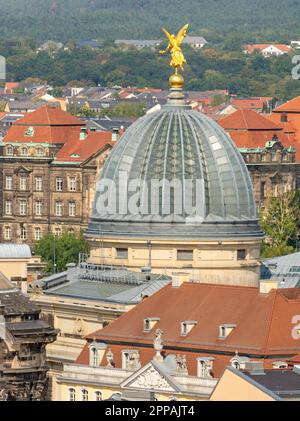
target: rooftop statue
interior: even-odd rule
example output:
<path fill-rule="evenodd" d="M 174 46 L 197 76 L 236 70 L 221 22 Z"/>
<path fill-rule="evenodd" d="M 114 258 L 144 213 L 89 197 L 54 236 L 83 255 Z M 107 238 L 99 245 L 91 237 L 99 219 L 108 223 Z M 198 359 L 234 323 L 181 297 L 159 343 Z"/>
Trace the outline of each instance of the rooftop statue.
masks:
<path fill-rule="evenodd" d="M 169 44 L 166 50 L 160 50 L 160 54 L 165 54 L 170 51 L 171 55 L 171 59 L 170 66 L 175 69 L 175 74 L 178 75 L 178 68 L 184 71 L 183 65 L 187 63 L 182 51 L 181 46 L 183 41 L 186 36 L 189 25 L 187 24 L 180 29 L 176 37 L 173 33 L 172 36 L 166 29 L 162 29 L 166 35 L 169 41 Z"/>

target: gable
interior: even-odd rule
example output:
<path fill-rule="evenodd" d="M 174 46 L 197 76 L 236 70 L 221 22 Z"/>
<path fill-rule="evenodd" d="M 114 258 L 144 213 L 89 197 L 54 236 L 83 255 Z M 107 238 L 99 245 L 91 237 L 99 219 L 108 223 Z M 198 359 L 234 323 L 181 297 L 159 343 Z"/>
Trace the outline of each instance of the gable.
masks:
<path fill-rule="evenodd" d="M 176 392 L 180 390 L 173 381 L 169 379 L 169 376 L 164 374 L 154 366 L 152 362 L 151 362 L 134 373 L 121 384 L 121 388 L 145 390 L 156 390 L 168 392 Z"/>

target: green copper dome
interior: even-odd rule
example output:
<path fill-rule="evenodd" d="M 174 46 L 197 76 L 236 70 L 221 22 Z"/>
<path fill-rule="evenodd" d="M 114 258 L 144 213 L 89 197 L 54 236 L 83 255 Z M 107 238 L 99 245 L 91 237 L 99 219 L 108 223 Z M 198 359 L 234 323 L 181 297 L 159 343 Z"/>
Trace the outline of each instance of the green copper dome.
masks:
<path fill-rule="evenodd" d="M 250 176 L 241 155 L 226 132 L 215 122 L 201 113 L 193 111 L 185 103 L 180 94 L 172 93 L 168 102 L 160 111 L 151 113 L 139 119 L 130 127 L 119 141 L 106 161 L 101 177 L 97 184 L 95 199 L 92 214 L 86 236 L 96 237 L 102 235 L 148 237 L 220 238 L 253 237 L 261 237 L 262 233 L 258 223 Z"/>

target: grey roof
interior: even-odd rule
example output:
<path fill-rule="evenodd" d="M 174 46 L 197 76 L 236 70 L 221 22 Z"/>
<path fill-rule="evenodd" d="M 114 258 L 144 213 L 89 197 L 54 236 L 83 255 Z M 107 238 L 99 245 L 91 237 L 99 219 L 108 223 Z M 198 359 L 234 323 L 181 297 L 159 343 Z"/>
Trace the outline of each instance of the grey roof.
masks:
<path fill-rule="evenodd" d="M 277 395 L 282 398 L 295 398 L 300 397 L 300 376 L 297 372 L 289 370 L 282 370 L 279 369 L 275 370 L 266 370 L 264 374 L 260 375 L 252 375 L 247 373 L 243 373 L 252 380 L 267 389 L 271 391 Z"/>
<path fill-rule="evenodd" d="M 159 111 L 151 113 L 137 120 L 125 133 L 107 159 L 100 180 L 97 184 L 96 193 L 92 214 L 86 236 L 117 235 L 148 237 L 152 236 L 201 238 L 263 237 L 258 223 L 250 176 L 243 159 L 230 137 L 216 122 L 199 112 L 194 111 L 182 100 L 170 99 L 166 105 Z M 140 208 L 134 212 L 128 212 L 123 204 L 130 203 L 131 198 L 140 203 Z M 109 198 L 109 203 L 111 207 L 107 208 L 101 192 L 107 179 L 111 183 L 105 196 Z M 178 179 L 180 186 L 172 196 L 168 193 L 167 182 L 176 183 Z M 127 177 L 128 183 L 136 181 L 139 187 L 138 194 L 136 187 L 132 192 L 122 184 Z M 153 180 L 163 183 L 161 189 L 151 190 Z M 176 205 L 181 200 L 186 206 L 176 210 Z"/>
<path fill-rule="evenodd" d="M 274 279 L 279 281 L 279 288 L 289 288 L 300 287 L 300 251 L 289 255 L 277 257 L 272 258 L 264 260 L 261 267 L 261 279 Z"/>
<path fill-rule="evenodd" d="M 46 295 L 55 295 L 90 300 L 95 300 L 125 304 L 137 304 L 146 296 L 150 296 L 165 286 L 171 281 L 170 277 L 164 275 L 134 272 L 125 268 L 111 267 L 82 263 L 80 265 L 65 272 L 48 277 L 33 283 L 33 286 L 37 286 L 41 287 Z"/>
<path fill-rule="evenodd" d="M 118 45 L 122 45 L 122 44 L 126 45 L 130 45 L 138 47 L 149 47 L 158 45 L 163 41 L 159 40 L 131 40 L 121 39 L 119 40 L 115 40 L 115 44 Z"/>
<path fill-rule="evenodd" d="M 83 47 L 98 48 L 100 46 L 97 40 L 93 39 L 89 39 L 91 40 L 81 40 L 76 43 L 76 48 L 85 48 Z"/>
<path fill-rule="evenodd" d="M 16 244 L 6 243 L 4 244 L 0 244 L 0 259 L 10 258 L 11 259 L 27 259 L 32 257 L 30 248 L 28 245 L 24 244 Z"/>
<path fill-rule="evenodd" d="M 186 36 L 184 40 L 183 39 L 183 44 L 206 44 L 208 43 L 206 39 L 204 37 L 198 36 Z"/>

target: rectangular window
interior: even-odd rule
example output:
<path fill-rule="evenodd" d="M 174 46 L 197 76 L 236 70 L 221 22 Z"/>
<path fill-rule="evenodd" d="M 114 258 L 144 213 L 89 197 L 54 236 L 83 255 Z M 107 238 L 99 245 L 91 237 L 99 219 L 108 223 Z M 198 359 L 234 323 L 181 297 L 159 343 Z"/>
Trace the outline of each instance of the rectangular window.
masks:
<path fill-rule="evenodd" d="M 193 259 L 193 250 L 177 250 L 177 260 L 187 260 L 192 261 Z"/>
<path fill-rule="evenodd" d="M 70 202 L 69 205 L 69 216 L 74 217 L 76 216 L 76 203 L 74 202 Z"/>
<path fill-rule="evenodd" d="M 116 257 L 122 259 L 128 259 L 128 249 L 124 248 L 117 248 L 116 251 Z"/>
<path fill-rule="evenodd" d="M 27 178 L 25 176 L 21 176 L 20 179 L 20 190 L 25 191 L 27 188 Z"/>
<path fill-rule="evenodd" d="M 12 202 L 10 201 L 6 201 L 5 204 L 5 215 L 12 215 Z"/>
<path fill-rule="evenodd" d="M 36 229 L 35 227 L 35 240 L 39 241 L 41 238 L 41 230 L 38 226 Z"/>
<path fill-rule="evenodd" d="M 11 240 L 11 228 L 9 227 L 5 227 L 5 232 L 4 234 L 5 240 Z"/>
<path fill-rule="evenodd" d="M 35 187 L 37 191 L 42 191 L 43 189 L 43 178 L 39 176 L 40 177 L 36 177 L 35 180 Z"/>
<path fill-rule="evenodd" d="M 237 251 L 237 260 L 245 260 L 246 258 L 246 250 L 244 249 L 240 249 L 238 250 Z"/>
<path fill-rule="evenodd" d="M 62 202 L 56 202 L 55 209 L 55 215 L 58 216 L 62 216 L 63 214 L 63 206 Z"/>
<path fill-rule="evenodd" d="M 43 205 L 41 201 L 39 201 L 35 203 L 35 215 L 38 216 L 42 216 L 42 209 Z"/>
<path fill-rule="evenodd" d="M 56 178 L 56 191 L 62 191 L 63 189 L 63 179 L 61 178 Z"/>
<path fill-rule="evenodd" d="M 26 228 L 25 227 L 21 227 L 20 234 L 21 241 L 22 240 L 26 240 L 27 238 Z"/>
<path fill-rule="evenodd" d="M 76 191 L 76 177 L 69 177 L 69 191 L 74 192 Z"/>
<path fill-rule="evenodd" d="M 6 180 L 5 187 L 7 190 L 12 190 L 13 188 L 13 177 L 11 176 L 6 176 Z"/>
<path fill-rule="evenodd" d="M 27 202 L 25 200 L 21 200 L 23 201 L 20 201 L 20 215 L 25 216 L 26 216 L 27 212 Z"/>

